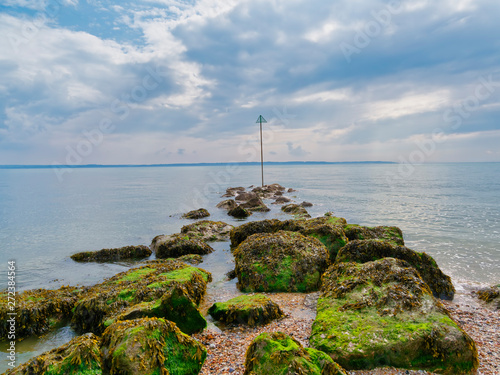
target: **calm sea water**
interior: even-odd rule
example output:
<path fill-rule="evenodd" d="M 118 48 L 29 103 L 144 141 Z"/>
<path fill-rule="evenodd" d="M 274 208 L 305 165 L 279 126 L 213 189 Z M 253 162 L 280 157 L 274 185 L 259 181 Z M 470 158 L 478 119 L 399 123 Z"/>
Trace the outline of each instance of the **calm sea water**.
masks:
<path fill-rule="evenodd" d="M 51 169 L 32 169 L 0 170 L 0 289 L 7 285 L 7 261 L 15 259 L 17 267 L 17 286 L 19 290 L 34 288 L 57 288 L 63 285 L 90 285 L 129 268 L 131 263 L 99 264 L 78 264 L 68 257 L 76 252 L 140 244 L 149 245 L 153 236 L 177 232 L 188 222 L 180 217 L 184 211 L 201 207 L 209 209 L 212 220 L 223 220 L 232 224 L 241 224 L 214 207 L 228 186 L 260 185 L 260 168 L 256 166 L 216 166 L 210 167 L 94 168 L 73 170 L 60 181 Z M 402 228 L 407 246 L 432 255 L 445 273 L 449 274 L 457 286 L 465 284 L 500 284 L 500 163 L 472 163 L 468 164 L 432 164 L 415 166 L 411 169 L 391 164 L 293 165 L 265 166 L 266 183 L 278 183 L 298 190 L 292 195 L 297 202 L 309 201 L 315 204 L 309 211 L 315 217 L 331 211 L 353 223 L 368 225 L 395 225 Z M 202 266 L 215 274 L 212 289 L 235 290 L 234 283 L 224 283 L 224 273 L 233 268 L 226 243 L 219 243 L 216 252 L 207 256 Z M 18 359 L 25 359 L 69 339 L 73 333 L 67 326 L 40 341 L 25 341 L 18 350 L 25 351 Z M 269 218 L 290 218 L 271 204 L 272 211 L 266 214 L 254 214 L 250 220 Z M 6 370 L 6 364 L 1 353 L 0 371 Z"/>

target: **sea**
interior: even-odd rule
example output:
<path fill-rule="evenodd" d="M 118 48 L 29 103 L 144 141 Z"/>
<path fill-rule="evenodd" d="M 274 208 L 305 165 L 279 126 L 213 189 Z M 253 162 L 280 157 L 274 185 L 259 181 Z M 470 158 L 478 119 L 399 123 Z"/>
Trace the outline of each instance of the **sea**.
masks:
<path fill-rule="evenodd" d="M 16 270 L 15 286 L 17 291 L 38 288 L 56 289 L 63 285 L 92 285 L 138 264 L 136 262 L 94 263 L 77 263 L 69 258 L 73 253 L 132 245 L 149 245 L 156 235 L 175 233 L 191 221 L 182 218 L 182 214 L 190 210 L 204 207 L 211 213 L 210 220 L 221 220 L 233 225 L 239 225 L 245 222 L 229 217 L 225 211 L 215 207 L 228 187 L 261 185 L 261 165 L 222 164 L 217 165 L 76 168 L 60 171 L 50 168 L 0 168 L 0 290 L 7 287 L 9 262 L 14 262 Z M 433 256 L 441 269 L 451 277 L 458 292 L 474 287 L 500 284 L 500 163 L 393 164 L 381 163 L 312 164 L 297 163 L 264 165 L 264 184 L 278 183 L 295 191 L 286 195 L 298 203 L 306 201 L 314 204 L 308 211 L 313 217 L 332 212 L 337 216 L 346 218 L 347 222 L 370 226 L 386 225 L 401 227 L 407 247 Z M 213 273 L 214 280 L 208 292 L 223 295 L 238 294 L 234 280 L 227 281 L 224 274 L 234 268 L 227 241 L 214 244 L 215 252 L 206 256 L 199 266 Z M 41 338 L 23 340 L 17 344 L 17 364 L 66 342 L 76 335 L 69 324 L 65 324 Z M 287 219 L 291 217 L 269 201 L 270 213 L 254 213 L 247 221 L 272 218 Z M 0 341 L 0 373 L 8 369 L 7 341 Z"/>

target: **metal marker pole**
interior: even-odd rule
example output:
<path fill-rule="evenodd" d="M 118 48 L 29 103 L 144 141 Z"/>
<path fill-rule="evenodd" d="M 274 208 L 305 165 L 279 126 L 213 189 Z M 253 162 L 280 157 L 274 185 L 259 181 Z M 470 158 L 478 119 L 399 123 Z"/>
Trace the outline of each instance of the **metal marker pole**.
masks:
<path fill-rule="evenodd" d="M 260 118 L 260 134 L 261 152 L 261 167 L 262 183 L 262 187 L 264 187 L 264 181 L 263 164 L 263 149 L 262 132 L 262 115 Z"/>

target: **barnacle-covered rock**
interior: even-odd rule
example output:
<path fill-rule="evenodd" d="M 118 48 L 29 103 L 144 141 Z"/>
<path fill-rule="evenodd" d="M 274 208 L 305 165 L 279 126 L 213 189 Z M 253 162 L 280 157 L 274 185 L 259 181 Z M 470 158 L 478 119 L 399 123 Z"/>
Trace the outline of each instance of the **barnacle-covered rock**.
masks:
<path fill-rule="evenodd" d="M 319 240 L 294 232 L 280 231 L 276 233 L 262 234 L 255 234 L 249 237 L 234 250 L 235 261 L 236 265 L 235 269 L 238 279 L 238 287 L 245 292 L 308 292 L 318 290 L 323 272 L 329 264 L 328 253 L 324 245 Z"/>
<path fill-rule="evenodd" d="M 219 221 L 215 221 L 203 220 L 204 221 L 199 221 L 192 224 L 186 225 L 181 228 L 181 234 L 189 236 L 190 239 L 199 239 L 203 241 L 225 241 L 229 239 L 229 233 L 234 227 L 224 222 Z"/>
<path fill-rule="evenodd" d="M 239 226 L 232 229 L 230 233 L 231 247 L 235 248 L 241 243 L 248 237 L 254 234 L 261 233 L 272 233 L 276 232 L 280 229 L 281 221 L 276 219 L 271 219 L 269 220 L 253 221 Z"/>
<path fill-rule="evenodd" d="M 452 300 L 454 296 L 455 290 L 450 277 L 446 275 L 442 272 L 433 258 L 425 253 L 420 253 L 403 246 L 397 246 L 385 241 L 373 240 L 356 240 L 350 242 L 340 250 L 336 259 L 337 262 L 355 262 L 364 263 L 387 257 L 400 259 L 407 262 L 418 271 L 423 280 L 428 284 L 435 297 L 443 299 Z"/>
<path fill-rule="evenodd" d="M 276 319 L 282 318 L 284 315 L 279 306 L 268 297 L 260 294 L 255 295 L 242 295 L 224 302 L 217 302 L 211 306 L 208 312 L 215 320 L 228 324 L 244 324 L 249 326 L 264 325 Z"/>
<path fill-rule="evenodd" d="M 300 205 L 292 203 L 280 207 L 283 212 L 295 215 L 299 217 L 305 218 L 309 218 L 311 217 L 305 208 Z"/>
<path fill-rule="evenodd" d="M 207 217 L 211 216 L 210 215 L 210 214 L 206 209 L 202 208 L 196 210 L 194 210 L 182 215 L 183 218 L 190 219 L 199 219 Z"/>
<path fill-rule="evenodd" d="M 262 200 L 260 197 L 255 197 L 248 200 L 245 203 L 241 203 L 240 206 L 241 207 L 250 211 L 262 212 L 266 212 L 270 211 L 270 210 Z"/>
<path fill-rule="evenodd" d="M 255 338 L 247 350 L 245 364 L 245 370 L 244 375 L 294 374 L 313 375 L 346 375 L 346 372 L 326 354 L 313 348 L 305 348 L 295 339 L 283 333 L 279 332 L 269 333 L 265 332 Z"/>
<path fill-rule="evenodd" d="M 97 262 L 116 261 L 126 259 L 140 259 L 148 257 L 153 253 L 148 247 L 143 245 L 137 246 L 129 246 L 118 248 L 107 249 L 103 249 L 98 251 L 94 251 L 82 252 L 75 254 L 71 255 L 71 259 L 75 261 L 84 262 Z"/>
<path fill-rule="evenodd" d="M 197 307 L 206 292 L 207 283 L 212 280 L 211 274 L 201 269 L 190 266 L 180 261 L 167 259 L 150 261 L 144 265 L 116 275 L 102 283 L 94 286 L 81 296 L 73 309 L 72 325 L 78 332 L 91 332 L 99 334 L 110 324 L 127 309 L 142 302 L 153 302 L 161 299 L 163 295 L 179 287 L 183 288 Z"/>
<path fill-rule="evenodd" d="M 352 262 L 334 264 L 323 275 L 322 292 L 317 305 L 317 316 L 312 328 L 310 342 L 313 347 L 326 353 L 347 370 L 368 369 L 390 365 L 395 367 L 411 369 L 423 369 L 444 374 L 473 374 L 478 366 L 477 350 L 474 342 L 455 322 L 441 303 L 433 297 L 432 292 L 414 268 L 404 261 L 392 258 L 385 258 L 362 264 Z"/>
<path fill-rule="evenodd" d="M 115 319 L 111 319 L 105 322 L 105 326 L 109 326 L 116 321 L 121 320 L 128 320 L 149 317 L 153 317 L 164 318 L 177 324 L 178 328 L 183 332 L 187 334 L 191 334 L 201 331 L 207 326 L 207 322 L 194 303 L 185 288 L 179 285 L 177 285 L 165 293 L 160 299 L 150 302 L 143 302 L 132 306 L 125 310 Z"/>
<path fill-rule="evenodd" d="M 107 374 L 154 375 L 166 375 L 170 374 L 181 375 L 191 375 L 199 373 L 206 358 L 206 348 L 195 340 L 181 332 L 174 323 L 167 320 L 156 318 L 144 318 L 134 320 L 118 321 L 107 328 L 102 337 L 102 344 L 101 348 L 103 373 Z"/>
<path fill-rule="evenodd" d="M 212 247 L 202 240 L 194 236 L 185 233 L 176 234 L 163 236 L 158 236 L 154 238 L 151 247 L 155 252 L 158 259 L 174 258 L 189 254 L 196 254 L 203 255 L 208 254 L 214 251 Z"/>
<path fill-rule="evenodd" d="M 74 338 L 69 342 L 53 350 L 46 352 L 15 368 L 6 372 L 9 375 L 34 375 L 38 374 L 51 375 L 101 375 L 99 340 L 100 341 L 98 337 L 91 333 Z"/>
<path fill-rule="evenodd" d="M 482 289 L 476 292 L 477 295 L 479 299 L 485 302 L 489 305 L 495 307 L 496 310 L 500 310 L 500 285 L 496 285 L 498 286 L 493 286 L 489 288 Z"/>
<path fill-rule="evenodd" d="M 399 245 L 403 246 L 404 244 L 403 234 L 400 228 L 393 226 L 384 226 L 370 227 L 362 226 L 354 224 L 348 224 L 343 227 L 345 233 L 347 237 L 350 241 L 356 240 L 360 240 L 377 239 L 392 243 L 395 245 Z"/>
<path fill-rule="evenodd" d="M 235 208 L 231 209 L 228 211 L 228 215 L 234 217 L 238 219 L 243 219 L 249 217 L 252 213 L 239 205 L 238 204 Z"/>
<path fill-rule="evenodd" d="M 16 338 L 20 339 L 31 336 L 44 334 L 57 324 L 71 315 L 71 311 L 77 301 L 81 292 L 86 288 L 80 288 L 64 286 L 56 290 L 37 289 L 24 291 L 15 296 L 15 305 L 9 301 L 13 301 L 12 297 L 9 299 L 6 291 L 0 294 L 0 337 L 6 338 L 9 331 L 10 325 L 8 320 L 13 317 L 9 313 L 15 312 L 16 329 L 15 334 Z"/>

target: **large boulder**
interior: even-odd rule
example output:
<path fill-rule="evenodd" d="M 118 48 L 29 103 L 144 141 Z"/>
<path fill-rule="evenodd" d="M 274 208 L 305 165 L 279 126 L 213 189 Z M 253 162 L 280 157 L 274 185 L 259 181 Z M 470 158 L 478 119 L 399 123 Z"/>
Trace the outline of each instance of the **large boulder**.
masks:
<path fill-rule="evenodd" d="M 50 351 L 46 352 L 15 368 L 6 372 L 9 375 L 34 375 L 38 374 L 55 375 L 96 375 L 101 374 L 100 353 L 99 345 L 100 341 L 98 337 L 91 333 L 88 333 L 82 336 L 76 337 L 67 343 Z"/>
<path fill-rule="evenodd" d="M 165 375 L 169 374 L 182 375 L 191 375 L 199 373 L 206 358 L 206 348 L 195 340 L 181 332 L 174 323 L 167 320 L 155 318 L 144 318 L 133 320 L 116 322 L 107 328 L 102 337 L 102 344 L 101 348 L 103 373 L 108 374 L 139 375 Z"/>
<path fill-rule="evenodd" d="M 183 218 L 196 220 L 197 219 L 205 218 L 210 216 L 210 214 L 206 209 L 202 208 L 199 208 L 201 209 L 194 210 L 182 215 Z"/>
<path fill-rule="evenodd" d="M 230 233 L 231 248 L 235 248 L 241 243 L 248 237 L 254 234 L 261 233 L 273 233 L 278 231 L 281 227 L 281 221 L 274 219 L 268 219 L 270 220 L 253 221 L 239 226 L 232 229 Z"/>
<path fill-rule="evenodd" d="M 267 324 L 273 320 L 285 317 L 279 306 L 268 297 L 260 294 L 256 295 L 243 295 L 229 300 L 225 302 L 217 302 L 210 307 L 208 313 L 216 320 L 226 324 L 244 324 L 250 326 L 263 325 Z"/>
<path fill-rule="evenodd" d="M 80 288 L 64 286 L 56 290 L 37 289 L 24 291 L 15 296 L 15 333 L 16 339 L 22 339 L 31 336 L 39 336 L 47 332 L 58 323 L 66 319 L 71 316 L 71 311 L 78 300 L 81 294 L 87 288 Z M 6 338 L 12 326 L 10 322 L 12 310 L 12 296 L 8 297 L 7 292 L 0 293 L 0 337 Z"/>
<path fill-rule="evenodd" d="M 345 233 L 347 237 L 350 241 L 356 240 L 360 240 L 377 239 L 392 243 L 395 245 L 399 245 L 403 246 L 404 244 L 403 234 L 400 228 L 393 226 L 382 226 L 370 227 L 362 226 L 354 224 L 348 224 L 343 227 Z"/>
<path fill-rule="evenodd" d="M 153 253 L 148 247 L 143 245 L 138 246 L 128 246 L 119 248 L 105 249 L 97 251 L 82 252 L 71 255 L 71 259 L 75 261 L 82 262 L 100 262 L 115 261 L 127 259 L 140 259 L 148 257 Z"/>
<path fill-rule="evenodd" d="M 101 334 L 105 328 L 117 320 L 120 315 L 133 306 L 145 302 L 152 302 L 161 303 L 161 298 L 176 288 L 182 288 L 197 307 L 206 292 L 207 283 L 212 280 L 211 274 L 203 270 L 175 260 L 156 260 L 147 262 L 145 265 L 116 275 L 102 283 L 91 288 L 81 295 L 73 310 L 72 323 L 73 328 L 79 332 L 92 332 L 96 334 Z"/>
<path fill-rule="evenodd" d="M 212 247 L 198 237 L 182 233 L 180 234 L 166 235 L 155 237 L 152 242 L 151 247 L 155 252 L 158 259 L 174 258 L 189 254 L 196 254 L 203 255 L 208 254 L 214 251 Z"/>
<path fill-rule="evenodd" d="M 244 375 L 294 374 L 309 375 L 347 375 L 347 373 L 326 354 L 312 348 L 305 348 L 295 339 L 283 333 L 279 332 L 268 333 L 264 332 L 255 338 L 247 350 L 245 364 L 245 370 Z"/>
<path fill-rule="evenodd" d="M 425 253 L 420 253 L 403 246 L 397 246 L 385 241 L 373 240 L 356 240 L 350 242 L 338 252 L 336 262 L 355 262 L 364 263 L 384 258 L 395 258 L 403 260 L 407 262 L 418 271 L 423 280 L 428 284 L 435 297 L 443 299 L 452 300 L 454 296 L 455 290 L 450 277 L 443 273 L 433 258 Z"/>
<path fill-rule="evenodd" d="M 229 233 L 234 227 L 224 222 L 219 221 L 215 221 L 203 220 L 204 221 L 199 221 L 192 224 L 186 225 L 181 228 L 181 234 L 185 236 L 186 235 L 191 239 L 199 239 L 203 241 L 225 241 L 229 239 Z"/>
<path fill-rule="evenodd" d="M 294 232 L 280 231 L 276 233 L 264 234 L 255 234 L 249 237 L 234 250 L 234 256 L 236 265 L 235 270 L 238 280 L 238 287 L 245 292 L 308 292 L 318 290 L 321 280 L 321 275 L 329 264 L 329 258 L 327 250 L 319 240 Z"/>
<path fill-rule="evenodd" d="M 312 328 L 310 342 L 313 347 L 328 354 L 345 369 L 352 370 L 389 366 L 411 369 L 423 369 L 444 374 L 473 374 L 478 366 L 477 350 L 474 342 L 452 319 L 442 304 L 434 298 L 431 291 L 415 269 L 404 261 L 392 258 L 384 258 L 379 260 L 362 264 L 352 262 L 333 264 L 323 276 L 322 292 L 317 305 L 317 316 Z"/>

